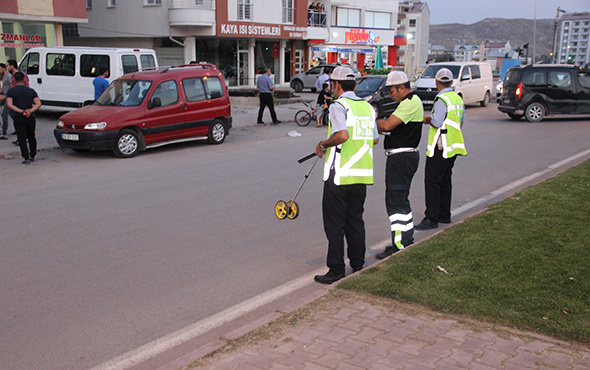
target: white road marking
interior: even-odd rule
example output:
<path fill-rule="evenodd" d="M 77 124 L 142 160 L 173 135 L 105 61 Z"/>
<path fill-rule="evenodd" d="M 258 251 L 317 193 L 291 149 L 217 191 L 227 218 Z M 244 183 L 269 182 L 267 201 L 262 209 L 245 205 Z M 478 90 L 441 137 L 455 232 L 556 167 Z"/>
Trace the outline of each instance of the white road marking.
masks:
<path fill-rule="evenodd" d="M 313 276 L 325 272 L 325 266 L 313 272 L 305 275 L 259 295 L 170 334 L 153 341 L 99 365 L 90 370 L 123 369 L 132 367 L 172 348 L 195 338 L 200 335 L 242 316 L 308 285 L 313 283 Z M 548 166 L 543 170 L 520 179 L 491 192 L 484 197 L 462 205 L 451 211 L 453 215 L 464 213 L 498 196 L 506 193 L 524 184 L 582 157 L 590 155 L 590 149 Z M 385 240 L 368 249 L 378 249 L 390 242 L 390 240 Z"/>

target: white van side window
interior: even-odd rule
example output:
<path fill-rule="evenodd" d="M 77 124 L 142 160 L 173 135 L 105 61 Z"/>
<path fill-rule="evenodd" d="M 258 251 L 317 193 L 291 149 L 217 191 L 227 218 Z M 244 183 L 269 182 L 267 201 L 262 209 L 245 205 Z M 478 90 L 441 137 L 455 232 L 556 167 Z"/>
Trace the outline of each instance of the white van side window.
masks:
<path fill-rule="evenodd" d="M 23 71 L 28 75 L 38 75 L 39 73 L 39 57 L 40 59 L 39 53 L 29 53 L 23 60 L 19 66 L 19 69 Z"/>
<path fill-rule="evenodd" d="M 110 70 L 110 59 L 109 55 L 83 54 L 80 57 L 80 73 L 82 77 L 86 77 L 93 78 L 98 76 L 98 72 L 101 67 L 105 67 Z"/>
<path fill-rule="evenodd" d="M 142 54 L 141 56 L 140 54 L 141 67 L 142 69 L 155 68 L 155 60 L 153 55 L 146 54 Z"/>
<path fill-rule="evenodd" d="M 477 65 L 475 65 L 470 67 L 471 71 L 471 78 L 474 79 L 480 79 L 481 77 L 480 67 Z"/>
<path fill-rule="evenodd" d="M 138 65 L 137 58 L 133 55 L 121 55 L 121 60 L 123 68 L 123 74 L 132 73 L 132 72 L 136 72 L 139 70 Z"/>
<path fill-rule="evenodd" d="M 71 76 L 75 75 L 75 54 L 66 54 L 48 53 L 46 56 L 46 71 L 47 75 Z"/>

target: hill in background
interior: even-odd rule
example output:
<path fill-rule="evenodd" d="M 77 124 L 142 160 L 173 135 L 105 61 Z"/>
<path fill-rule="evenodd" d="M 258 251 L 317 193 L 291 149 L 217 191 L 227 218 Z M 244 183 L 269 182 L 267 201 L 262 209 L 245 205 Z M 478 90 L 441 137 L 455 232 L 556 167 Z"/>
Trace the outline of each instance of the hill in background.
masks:
<path fill-rule="evenodd" d="M 430 26 L 430 43 L 433 45 L 444 45 L 446 50 L 452 52 L 454 45 L 468 44 L 473 45 L 480 45 L 482 41 L 509 41 L 513 49 L 521 47 L 528 42 L 530 46 L 529 53 L 529 57 L 532 57 L 533 49 L 533 28 L 534 21 L 530 19 L 519 19 L 488 18 L 472 24 L 461 24 L 455 23 L 451 24 L 433 25 Z M 549 55 L 552 49 L 554 29 L 554 19 L 537 19 L 536 24 L 536 56 Z"/>

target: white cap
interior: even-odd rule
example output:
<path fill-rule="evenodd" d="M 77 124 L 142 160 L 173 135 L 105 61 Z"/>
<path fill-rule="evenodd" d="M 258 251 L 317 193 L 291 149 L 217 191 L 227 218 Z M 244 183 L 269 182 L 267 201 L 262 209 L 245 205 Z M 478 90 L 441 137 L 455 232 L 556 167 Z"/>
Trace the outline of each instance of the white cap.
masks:
<path fill-rule="evenodd" d="M 449 82 L 453 80 L 453 75 L 451 71 L 449 69 L 445 68 L 440 68 L 442 69 L 438 70 L 435 76 L 435 80 L 439 81 L 440 82 Z"/>
<path fill-rule="evenodd" d="M 386 81 L 385 86 L 389 87 L 390 86 L 401 85 L 406 83 L 409 82 L 408 76 L 404 72 L 400 71 L 393 71 L 388 74 Z"/>
<path fill-rule="evenodd" d="M 332 72 L 330 76 L 330 80 L 339 81 L 345 81 L 349 80 L 354 81 L 356 77 L 353 70 L 351 69 L 352 68 L 339 66 L 335 68 Z"/>

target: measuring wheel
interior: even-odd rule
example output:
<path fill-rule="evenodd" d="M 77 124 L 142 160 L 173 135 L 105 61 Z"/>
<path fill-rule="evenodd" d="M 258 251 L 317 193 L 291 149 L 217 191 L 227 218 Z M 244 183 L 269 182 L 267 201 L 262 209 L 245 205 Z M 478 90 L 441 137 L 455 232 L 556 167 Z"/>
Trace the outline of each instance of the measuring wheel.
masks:
<path fill-rule="evenodd" d="M 296 202 L 290 201 L 286 204 L 288 210 L 288 214 L 287 217 L 292 220 L 298 217 L 299 213 L 299 210 L 298 205 Z"/>
<path fill-rule="evenodd" d="M 287 205 L 284 200 L 280 200 L 276 203 L 275 208 L 275 214 L 278 219 L 282 220 L 286 218 L 287 216 Z"/>

